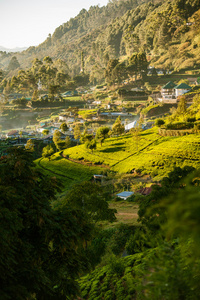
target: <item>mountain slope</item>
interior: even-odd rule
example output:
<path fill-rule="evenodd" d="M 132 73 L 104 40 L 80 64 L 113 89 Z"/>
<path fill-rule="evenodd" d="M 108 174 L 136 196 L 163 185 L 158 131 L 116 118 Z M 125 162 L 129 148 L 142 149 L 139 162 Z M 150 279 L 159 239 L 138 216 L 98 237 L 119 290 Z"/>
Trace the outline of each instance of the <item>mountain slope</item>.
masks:
<path fill-rule="evenodd" d="M 125 12 L 136 7 L 141 4 L 150 1 L 148 0 L 114 0 L 103 7 L 95 6 L 91 6 L 89 10 L 82 9 L 78 15 L 74 18 L 72 18 L 67 22 L 57 28 L 53 34 L 48 36 L 46 40 L 37 47 L 31 47 L 19 54 L 15 54 L 22 68 L 29 67 L 32 60 L 36 57 L 40 59 L 48 55 L 55 59 L 65 59 L 71 68 L 72 65 L 75 71 L 80 71 L 79 64 L 81 49 L 85 47 L 85 43 L 91 44 L 97 37 L 99 33 L 103 31 L 110 22 L 115 18 L 119 18 L 124 15 Z M 6 68 L 11 57 L 0 56 L 0 63 Z"/>
<path fill-rule="evenodd" d="M 177 70 L 192 68 L 198 68 L 200 65 L 199 53 L 200 41 L 200 32 L 199 28 L 200 18 L 200 0 L 192 1 L 173 0 L 169 1 L 129 0 L 125 1 L 117 0 L 108 3 L 105 7 L 92 6 L 88 11 L 84 9 L 75 17 L 57 28 L 53 34 L 37 47 L 31 47 L 25 51 L 15 54 L 22 68 L 29 67 L 32 61 L 35 57 L 42 59 L 47 55 L 51 57 L 55 60 L 60 59 L 66 62 L 70 70 L 71 76 L 79 74 L 81 62 L 81 52 L 84 56 L 85 71 L 89 73 L 101 73 L 110 58 L 118 58 L 123 59 L 132 54 L 141 50 L 145 51 L 151 64 L 162 68 Z M 4 70 L 8 65 L 11 57 L 5 54 L 0 56 L 0 64 L 4 66 Z"/>

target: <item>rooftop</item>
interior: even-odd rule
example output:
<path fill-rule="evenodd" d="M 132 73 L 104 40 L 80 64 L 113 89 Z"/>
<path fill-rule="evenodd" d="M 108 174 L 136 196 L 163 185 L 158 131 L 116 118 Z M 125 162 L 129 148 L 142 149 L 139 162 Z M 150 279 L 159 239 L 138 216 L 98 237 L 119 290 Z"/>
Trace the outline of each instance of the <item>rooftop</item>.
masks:
<path fill-rule="evenodd" d="M 127 191 L 124 191 L 122 192 L 117 194 L 117 196 L 121 198 L 126 199 L 135 193 Z"/>
<path fill-rule="evenodd" d="M 181 89 L 185 90 L 189 90 L 192 88 L 190 86 L 184 83 L 182 83 L 180 84 L 176 86 L 175 85 L 175 89 Z"/>
<path fill-rule="evenodd" d="M 174 89 L 176 85 L 176 84 L 171 81 L 170 80 L 167 84 L 162 87 L 162 89 Z"/>

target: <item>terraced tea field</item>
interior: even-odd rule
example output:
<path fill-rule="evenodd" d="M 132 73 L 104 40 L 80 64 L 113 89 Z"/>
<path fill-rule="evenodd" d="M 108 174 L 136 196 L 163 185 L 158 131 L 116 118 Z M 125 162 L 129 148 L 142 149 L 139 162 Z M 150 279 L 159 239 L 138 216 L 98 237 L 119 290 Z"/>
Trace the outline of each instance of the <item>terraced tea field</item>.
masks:
<path fill-rule="evenodd" d="M 58 153 L 54 154 L 50 161 L 47 159 L 41 159 L 36 161 L 38 166 L 46 173 L 58 176 L 65 186 L 71 186 L 73 183 L 91 179 L 93 174 L 101 174 L 108 169 L 120 174 L 129 173 L 134 170 L 143 174 L 148 174 L 155 180 L 159 180 L 164 176 L 165 176 L 176 166 L 182 167 L 186 165 L 194 166 L 196 168 L 200 168 L 200 135 L 191 135 L 175 137 L 163 137 L 158 134 L 156 128 L 142 132 L 138 138 L 128 134 L 118 137 L 106 139 L 102 146 L 98 142 L 97 149 L 92 152 L 81 145 L 64 150 L 62 154 L 70 159 L 64 158 Z"/>

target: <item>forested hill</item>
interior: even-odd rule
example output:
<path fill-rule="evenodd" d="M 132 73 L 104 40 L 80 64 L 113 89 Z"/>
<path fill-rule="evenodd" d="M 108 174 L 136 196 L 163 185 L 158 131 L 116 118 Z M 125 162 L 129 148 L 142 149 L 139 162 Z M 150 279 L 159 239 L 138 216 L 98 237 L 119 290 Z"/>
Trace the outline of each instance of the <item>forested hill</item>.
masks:
<path fill-rule="evenodd" d="M 17 58 L 21 68 L 30 67 L 31 61 L 35 58 L 43 59 L 47 54 L 54 60 L 60 59 L 66 62 L 69 68 L 71 75 L 75 75 L 80 72 L 81 62 L 81 52 L 84 62 L 85 72 L 94 73 L 94 77 L 101 73 L 109 59 L 116 58 L 124 59 L 134 53 L 142 50 L 146 52 L 152 64 L 168 69 L 183 69 L 199 67 L 200 61 L 199 57 L 200 35 L 200 31 L 199 27 L 200 17 L 200 0 L 176 0 L 162 1 L 156 0 L 152 1 L 146 0 L 112 0 L 105 7 L 93 6 L 88 10 L 82 9 L 78 15 L 57 28 L 43 43 L 36 47 L 30 47 L 25 51 L 14 54 Z M 7 54 L 2 52 L 0 58 L 0 62 L 2 69 L 6 70 L 13 54 Z"/>
<path fill-rule="evenodd" d="M 71 51 L 74 50 L 74 56 L 79 55 L 81 44 L 83 44 L 82 47 L 84 47 L 84 42 L 86 38 L 90 43 L 96 39 L 100 32 L 102 32 L 109 23 L 115 18 L 119 18 L 125 14 L 128 11 L 137 7 L 137 6 L 150 1 L 151 0 L 111 0 L 107 5 L 102 7 L 96 6 L 91 6 L 89 10 L 83 9 L 80 8 L 80 13 L 74 18 L 56 28 L 52 36 L 50 34 L 45 41 L 36 47 L 33 46 L 28 48 L 27 50 L 20 54 L 16 54 L 22 68 L 26 66 L 30 66 L 30 62 L 33 57 L 43 58 L 44 56 L 48 55 L 54 58 L 59 58 L 66 59 L 71 56 Z M 1 53 L 0 64 L 7 66 L 10 59 L 10 52 L 6 57 L 5 52 Z"/>

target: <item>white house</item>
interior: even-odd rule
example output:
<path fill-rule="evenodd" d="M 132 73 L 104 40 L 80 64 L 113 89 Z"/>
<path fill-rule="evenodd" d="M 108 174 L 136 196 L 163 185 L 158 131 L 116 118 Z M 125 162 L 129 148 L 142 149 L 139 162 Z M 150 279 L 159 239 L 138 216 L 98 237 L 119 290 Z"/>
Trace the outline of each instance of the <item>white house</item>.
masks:
<path fill-rule="evenodd" d="M 191 88 L 190 86 L 184 83 L 177 85 L 174 83 L 170 81 L 167 84 L 162 87 L 161 92 L 161 97 L 157 99 L 161 102 L 166 103 L 177 103 L 177 99 L 179 95 L 180 96 L 188 92 Z"/>
<path fill-rule="evenodd" d="M 182 95 L 186 93 L 190 90 L 191 90 L 191 87 L 188 85 L 184 83 L 182 83 L 180 84 L 176 86 L 175 86 L 174 90 L 175 88 L 175 96 L 177 97 Z"/>

